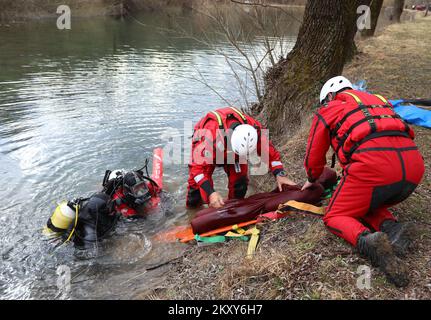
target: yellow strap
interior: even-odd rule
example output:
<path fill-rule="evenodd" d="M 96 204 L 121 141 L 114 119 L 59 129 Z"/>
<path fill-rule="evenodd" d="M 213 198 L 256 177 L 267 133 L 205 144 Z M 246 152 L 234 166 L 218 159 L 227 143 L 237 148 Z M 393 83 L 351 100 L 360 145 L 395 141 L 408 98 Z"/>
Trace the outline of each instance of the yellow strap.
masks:
<path fill-rule="evenodd" d="M 72 236 L 75 231 L 77 225 L 78 219 L 79 206 L 78 202 L 75 206 L 75 222 L 74 226 L 69 235 L 67 239 L 64 243 L 65 243 L 69 242 Z"/>
<path fill-rule="evenodd" d="M 230 231 L 224 235 L 227 237 L 243 237 L 244 235 L 239 233 L 235 233 L 235 232 Z"/>
<path fill-rule="evenodd" d="M 237 113 L 243 120 L 244 121 L 246 122 L 247 121 L 246 118 L 241 111 L 240 111 L 234 107 L 230 107 L 233 111 Z"/>
<path fill-rule="evenodd" d="M 353 97 L 358 104 L 362 104 L 362 102 L 358 96 L 352 93 L 348 92 L 342 92 L 349 95 Z M 389 104 L 389 103 L 386 98 L 385 99 L 382 95 L 376 94 L 373 95 L 380 99 L 383 103 L 388 104 Z"/>
<path fill-rule="evenodd" d="M 256 250 L 257 244 L 258 244 L 260 231 L 255 227 L 252 228 L 247 231 L 250 231 L 251 235 L 251 238 L 249 242 L 247 253 L 247 258 L 250 259 L 252 258 Z"/>
<path fill-rule="evenodd" d="M 342 93 L 347 94 L 353 97 L 358 104 L 363 104 L 360 98 L 356 95 L 350 92 L 344 92 Z"/>
<path fill-rule="evenodd" d="M 389 104 L 387 100 L 386 101 L 386 97 L 385 99 L 382 95 L 376 94 L 374 95 L 378 98 L 383 102 L 388 105 Z"/>
<path fill-rule="evenodd" d="M 252 235 L 252 232 L 254 228 L 251 228 L 247 230 L 245 230 L 242 228 L 241 228 L 236 224 L 232 226 L 232 230 L 234 231 L 230 231 L 224 236 L 229 236 L 236 237 Z"/>
<path fill-rule="evenodd" d="M 236 232 L 230 231 L 224 235 L 230 237 L 239 237 L 251 235 L 249 242 L 247 253 L 247 259 L 251 259 L 254 254 L 256 250 L 257 244 L 258 244 L 260 231 L 258 230 L 256 226 L 253 227 L 247 230 L 238 227 L 238 225 L 235 225 L 231 228 Z"/>
<path fill-rule="evenodd" d="M 241 228 L 236 224 L 232 226 L 232 230 L 233 230 L 242 235 L 243 235 L 247 232 L 245 230 Z"/>
<path fill-rule="evenodd" d="M 219 127 L 223 127 L 223 123 L 220 115 L 215 111 L 211 111 L 211 113 L 212 113 L 216 116 L 219 126 Z"/>
<path fill-rule="evenodd" d="M 280 206 L 279 210 L 283 208 L 289 207 L 298 210 L 308 212 L 319 215 L 324 215 L 325 209 L 325 207 L 319 207 L 309 204 L 292 200 L 291 200 Z"/>

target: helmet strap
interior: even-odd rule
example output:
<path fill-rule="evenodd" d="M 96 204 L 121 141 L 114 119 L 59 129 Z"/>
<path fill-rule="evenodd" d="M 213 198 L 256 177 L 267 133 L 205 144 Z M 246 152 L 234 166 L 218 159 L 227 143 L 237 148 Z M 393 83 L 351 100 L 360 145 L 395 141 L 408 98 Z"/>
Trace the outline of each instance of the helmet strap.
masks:
<path fill-rule="evenodd" d="M 225 145 L 227 149 L 228 153 L 230 151 L 232 151 L 231 138 L 233 131 L 242 123 L 238 122 L 234 122 L 229 128 L 228 132 L 225 132 Z"/>

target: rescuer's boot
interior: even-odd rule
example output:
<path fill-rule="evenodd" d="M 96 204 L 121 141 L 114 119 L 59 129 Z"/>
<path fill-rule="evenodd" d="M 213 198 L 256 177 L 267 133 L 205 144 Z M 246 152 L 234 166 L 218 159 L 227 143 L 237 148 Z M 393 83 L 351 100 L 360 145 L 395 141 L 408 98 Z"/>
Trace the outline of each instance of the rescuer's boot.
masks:
<path fill-rule="evenodd" d="M 404 287 L 408 285 L 409 281 L 406 267 L 400 259 L 394 254 L 392 246 L 386 234 L 382 232 L 377 232 L 373 233 L 367 232 L 363 232 L 358 239 L 357 247 L 360 254 L 369 259 L 372 265 L 379 268 L 386 276 L 388 280 L 398 287 Z"/>
<path fill-rule="evenodd" d="M 394 251 L 397 256 L 404 257 L 408 252 L 412 245 L 414 238 L 415 234 L 417 234 L 417 231 L 413 223 L 409 222 L 404 223 L 400 223 L 392 220 L 385 220 L 381 225 L 381 231 L 387 234 L 390 242 L 392 244 Z"/>

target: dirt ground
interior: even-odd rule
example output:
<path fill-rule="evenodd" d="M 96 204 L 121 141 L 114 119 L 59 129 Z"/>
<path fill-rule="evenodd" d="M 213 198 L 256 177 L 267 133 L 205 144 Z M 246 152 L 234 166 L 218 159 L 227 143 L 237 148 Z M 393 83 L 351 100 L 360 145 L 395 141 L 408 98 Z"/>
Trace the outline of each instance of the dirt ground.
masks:
<path fill-rule="evenodd" d="M 353 248 L 327 231 L 319 218 L 297 214 L 276 222 L 260 224 L 261 240 L 253 260 L 246 259 L 247 243 L 233 241 L 223 244 L 202 247 L 194 245 L 188 245 L 185 256 L 173 263 L 163 285 L 150 292 L 143 292 L 138 298 L 189 299 L 431 299 L 431 167 L 431 131 L 423 128 L 415 127 L 416 139 L 426 162 L 426 173 L 422 183 L 410 198 L 392 210 L 401 221 L 415 221 L 420 229 L 414 251 L 406 259 L 410 272 L 411 282 L 407 288 L 399 289 L 388 283 L 382 273 L 371 267 L 371 289 L 358 288 L 358 268 L 363 265 L 369 266 L 367 261 L 359 257 Z M 355 81 L 362 79 L 367 81 L 369 90 L 393 98 L 429 98 L 431 85 L 431 63 L 430 59 L 431 45 L 431 18 L 418 18 L 414 21 L 390 26 L 378 37 L 358 42 L 360 52 L 346 68 L 344 74 Z M 298 134 L 282 144 L 281 152 L 285 155 L 284 161 L 292 178 L 299 182 L 305 181 L 302 165 L 309 126 L 309 121 Z"/>

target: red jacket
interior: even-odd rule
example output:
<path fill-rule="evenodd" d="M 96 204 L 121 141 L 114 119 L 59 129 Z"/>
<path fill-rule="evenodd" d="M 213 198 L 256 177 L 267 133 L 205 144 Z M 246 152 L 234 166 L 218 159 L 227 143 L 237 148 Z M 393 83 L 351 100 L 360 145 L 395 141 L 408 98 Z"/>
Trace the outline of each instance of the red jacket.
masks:
<path fill-rule="evenodd" d="M 343 169 L 351 161 L 351 157 L 361 144 L 374 138 L 385 136 L 405 136 L 414 139 L 414 132 L 394 111 L 392 106 L 384 97 L 354 90 L 346 90 L 336 95 L 334 100 L 323 106 L 318 110 L 313 120 L 308 140 L 306 154 L 304 164 L 309 181 L 312 182 L 320 176 L 326 163 L 326 154 L 330 146 L 333 148 Z"/>
<path fill-rule="evenodd" d="M 266 135 L 262 133 L 263 127 L 258 121 L 234 108 L 227 107 L 210 112 L 195 125 L 193 137 L 191 160 L 189 165 L 190 175 L 200 187 L 206 181 L 208 181 L 208 173 L 213 171 L 216 165 L 224 165 L 228 159 L 238 161 L 238 157 L 226 147 L 226 142 L 221 129 L 232 130 L 233 125 L 246 123 L 255 127 L 258 133 L 257 154 L 262 157 L 263 152 L 267 152 L 269 161 L 268 165 L 272 173 L 276 174 L 281 171 L 284 170 L 279 153 L 268 139 Z M 219 150 L 218 155 L 222 154 L 223 158 L 221 162 L 217 160 L 217 150 Z M 267 145 L 269 150 L 262 150 L 262 146 Z"/>

